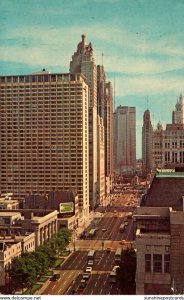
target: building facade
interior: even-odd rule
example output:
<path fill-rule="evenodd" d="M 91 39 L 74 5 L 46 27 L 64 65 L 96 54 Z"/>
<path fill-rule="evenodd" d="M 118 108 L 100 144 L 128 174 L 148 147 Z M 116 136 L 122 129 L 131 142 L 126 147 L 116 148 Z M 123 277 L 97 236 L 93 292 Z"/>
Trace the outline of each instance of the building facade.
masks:
<path fill-rule="evenodd" d="M 130 174 L 134 174 L 136 167 L 136 111 L 135 107 L 119 106 L 114 114 L 113 122 L 114 127 L 113 131 L 114 137 L 114 167 L 117 173 Z"/>
<path fill-rule="evenodd" d="M 184 164 L 184 97 L 180 94 L 179 100 L 176 105 L 176 109 L 172 115 L 172 124 L 167 124 L 165 130 L 159 122 L 157 127 L 153 134 L 153 155 L 154 167 L 157 168 L 159 167 L 162 168 L 167 165 L 179 165 Z"/>
<path fill-rule="evenodd" d="M 106 77 L 104 69 L 104 66 L 97 65 L 97 111 L 99 116 L 103 119 L 104 128 L 105 146 L 104 144 L 105 150 L 105 171 L 106 181 L 105 192 L 107 199 L 109 195 L 109 191 L 112 189 L 113 185 L 113 91 L 111 82 L 106 82 Z"/>
<path fill-rule="evenodd" d="M 86 39 L 85 35 L 82 35 L 82 41 L 78 44 L 76 52 L 73 54 L 72 59 L 70 63 L 70 73 L 82 73 L 86 77 L 86 81 L 89 87 L 89 105 L 88 109 L 89 119 L 89 158 L 88 156 L 89 164 L 89 196 L 90 208 L 92 209 L 96 206 L 97 202 L 97 70 L 94 59 L 93 52 L 93 48 L 91 42 L 86 46 Z"/>
<path fill-rule="evenodd" d="M 106 184 L 105 179 L 105 150 L 104 131 L 103 118 L 101 118 L 98 114 L 97 118 L 98 122 L 97 130 L 98 134 L 97 143 L 97 155 L 98 159 L 97 170 L 97 183 L 98 181 L 97 190 L 97 205 L 101 205 L 104 206 L 105 204 L 106 195 L 105 194 L 105 188 Z"/>
<path fill-rule="evenodd" d="M 113 90 L 111 82 L 107 82 L 105 86 L 106 90 L 105 105 L 105 118 L 104 122 L 105 134 L 105 170 L 106 178 L 109 178 L 110 186 L 111 191 L 113 189 L 114 177 L 114 167 L 113 163 L 114 159 L 113 154 Z"/>
<path fill-rule="evenodd" d="M 184 173 L 174 170 L 164 170 L 156 173 L 149 189 L 142 199 L 140 207 L 137 207 L 134 217 L 136 221 L 136 239 L 137 257 L 136 280 L 136 294 L 158 295 L 171 294 L 183 294 L 184 290 L 184 258 L 183 260 L 184 247 Z"/>
<path fill-rule="evenodd" d="M 1 167 L 0 184 L 0 189 L 1 193 L 12 192 L 15 198 L 24 198 L 27 193 L 35 194 L 40 193 L 48 193 L 54 189 L 72 190 L 78 194 L 79 200 L 79 209 L 81 215 L 88 215 L 89 209 L 89 150 L 88 94 L 88 86 L 83 75 L 75 74 L 51 74 L 44 70 L 38 74 L 15 76 L 0 76 L 0 90 L 1 94 L 0 111 L 1 117 L 0 122 L 1 126 L 0 135 L 1 146 L 0 151 L 0 163 Z"/>
<path fill-rule="evenodd" d="M 153 128 L 151 123 L 150 112 L 151 111 L 147 110 L 144 113 L 143 119 L 142 136 L 142 168 L 143 176 L 145 176 L 149 173 L 151 172 L 152 167 L 153 163 L 152 152 L 152 146 L 153 132 Z"/>

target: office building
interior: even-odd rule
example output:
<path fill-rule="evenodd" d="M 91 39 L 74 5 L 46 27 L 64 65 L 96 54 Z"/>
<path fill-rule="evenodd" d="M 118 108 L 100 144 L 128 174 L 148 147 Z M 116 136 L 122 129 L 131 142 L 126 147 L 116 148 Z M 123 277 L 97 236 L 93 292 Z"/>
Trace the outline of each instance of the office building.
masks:
<path fill-rule="evenodd" d="M 27 193 L 35 194 L 39 193 L 41 194 L 48 193 L 53 190 L 62 190 L 66 191 L 71 190 L 78 194 L 80 216 L 88 215 L 89 209 L 89 154 L 88 149 L 89 145 L 88 114 L 88 86 L 83 75 L 77 74 L 51 74 L 44 70 L 42 72 L 30 75 L 10 76 L 0 76 L 0 83 L 1 95 L 0 112 L 1 118 L 0 142 L 1 140 L 0 157 L 1 172 L 0 179 L 0 189 L 1 193 L 12 192 L 15 198 L 19 198 L 23 199 Z"/>
<path fill-rule="evenodd" d="M 111 82 L 107 82 L 105 86 L 106 90 L 105 105 L 105 118 L 104 122 L 105 132 L 105 170 L 106 178 L 109 178 L 110 184 L 110 189 L 113 189 L 114 179 L 114 170 L 113 159 L 114 161 L 113 154 L 113 90 Z"/>
<path fill-rule="evenodd" d="M 106 197 L 105 192 L 106 181 L 105 176 L 105 148 L 104 131 L 103 118 L 101 118 L 98 114 L 97 119 L 98 123 L 97 124 L 97 131 L 98 135 L 97 140 L 97 158 L 98 156 L 97 165 L 97 205 L 101 205 L 104 206 L 106 202 L 105 201 Z"/>
<path fill-rule="evenodd" d="M 104 66 L 97 65 L 97 111 L 99 116 L 102 117 L 104 126 L 105 144 L 105 165 L 106 187 L 106 197 L 108 197 L 111 189 L 112 189 L 113 185 L 113 91 L 111 82 L 106 82 L 106 77 L 104 69 Z"/>
<path fill-rule="evenodd" d="M 151 111 L 147 110 L 144 113 L 143 119 L 142 136 L 142 170 L 143 176 L 145 176 L 149 173 L 151 172 L 152 167 L 153 163 L 152 154 L 152 146 L 153 132 L 153 128 L 151 123 L 150 112 Z"/>
<path fill-rule="evenodd" d="M 93 52 L 93 48 L 91 43 L 86 44 L 86 39 L 85 35 L 82 35 L 82 41 L 78 44 L 76 52 L 72 55 L 72 59 L 70 63 L 70 73 L 82 73 L 86 77 L 86 81 L 89 87 L 89 105 L 88 109 L 89 117 L 89 158 L 88 156 L 89 162 L 89 194 L 90 208 L 93 209 L 97 204 L 97 70 L 94 59 Z"/>
<path fill-rule="evenodd" d="M 136 111 L 135 107 L 119 106 L 114 114 L 113 124 L 114 128 L 113 130 L 114 140 L 114 166 L 116 173 L 121 174 L 134 174 L 136 167 Z"/>

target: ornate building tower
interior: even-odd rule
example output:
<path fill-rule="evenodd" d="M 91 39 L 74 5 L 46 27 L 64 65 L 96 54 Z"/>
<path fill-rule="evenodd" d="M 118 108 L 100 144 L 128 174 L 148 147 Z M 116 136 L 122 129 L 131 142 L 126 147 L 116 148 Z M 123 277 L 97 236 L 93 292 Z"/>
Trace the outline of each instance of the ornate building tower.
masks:
<path fill-rule="evenodd" d="M 184 124 L 184 98 L 182 94 L 180 94 L 179 99 L 177 102 L 175 107 L 176 109 L 177 110 L 173 111 L 172 118 L 172 123 L 175 124 Z"/>
<path fill-rule="evenodd" d="M 85 35 L 82 35 L 82 41 L 78 44 L 76 52 L 73 54 L 72 59 L 70 63 L 70 73 L 82 73 L 86 77 L 86 81 L 89 87 L 89 106 L 88 110 L 89 118 L 89 194 L 90 208 L 92 209 L 96 206 L 97 202 L 97 69 L 94 61 L 93 50 L 92 44 L 90 43 L 86 46 L 86 40 Z"/>

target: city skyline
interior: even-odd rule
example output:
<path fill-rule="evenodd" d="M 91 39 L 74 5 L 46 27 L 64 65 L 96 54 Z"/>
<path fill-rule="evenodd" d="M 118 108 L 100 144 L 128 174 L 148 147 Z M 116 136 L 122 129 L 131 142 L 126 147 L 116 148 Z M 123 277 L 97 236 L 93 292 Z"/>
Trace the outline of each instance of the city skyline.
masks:
<path fill-rule="evenodd" d="M 115 97 L 116 105 L 135 106 L 137 114 L 137 158 L 141 157 L 141 134 L 143 113 L 148 108 L 151 114 L 151 120 L 154 128 L 160 119 L 164 126 L 172 121 L 172 112 L 175 108 L 176 100 L 183 91 L 184 60 L 182 32 L 183 28 L 183 18 L 182 14 L 184 7 L 184 1 L 163 0 L 158 3 L 143 1 L 97 0 L 89 1 L 85 0 L 65 2 L 61 1 L 20 1 L 1 1 L 1 75 L 28 74 L 45 68 L 51 72 L 68 72 L 70 60 L 76 45 L 80 38 L 81 34 L 85 34 L 88 42 L 93 44 L 95 63 L 104 65 L 108 80 L 115 83 Z"/>

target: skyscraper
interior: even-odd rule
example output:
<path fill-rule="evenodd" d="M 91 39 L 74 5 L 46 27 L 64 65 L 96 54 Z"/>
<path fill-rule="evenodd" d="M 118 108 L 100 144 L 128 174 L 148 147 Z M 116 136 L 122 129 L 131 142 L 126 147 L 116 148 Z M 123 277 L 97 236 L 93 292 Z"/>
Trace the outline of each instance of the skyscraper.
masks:
<path fill-rule="evenodd" d="M 106 83 L 106 77 L 105 73 L 104 66 L 97 65 L 97 111 L 99 116 L 102 117 L 104 126 L 105 144 L 105 165 L 106 187 L 106 197 L 109 193 L 110 188 L 112 188 L 113 178 L 113 93 L 112 86 L 111 82 Z M 109 188 L 108 186 L 108 181 L 110 184 Z"/>
<path fill-rule="evenodd" d="M 179 97 L 179 98 L 175 106 L 175 111 L 173 111 L 172 118 L 172 123 L 175 124 L 184 124 L 184 97 L 181 93 Z"/>
<path fill-rule="evenodd" d="M 144 113 L 143 119 L 142 136 L 142 163 L 143 175 L 147 175 L 151 171 L 153 162 L 152 155 L 152 146 L 153 132 L 153 128 L 151 122 L 150 115 L 150 111 L 148 110 L 147 109 Z"/>
<path fill-rule="evenodd" d="M 29 192 L 34 193 L 49 193 L 52 189 L 71 190 L 77 192 L 79 199 L 79 207 L 81 215 L 87 215 L 89 210 L 89 190 L 88 137 L 88 86 L 83 75 L 77 74 L 52 74 L 44 71 L 37 74 L 21 76 L 0 76 L 1 99 L 0 106 L 0 139 L 1 143 L 0 152 L 0 164 L 1 168 L 0 177 L 0 191 L 3 193 L 12 192 L 18 198 L 24 198 L 25 194 Z"/>
<path fill-rule="evenodd" d="M 113 153 L 113 90 L 111 82 L 107 82 L 105 86 L 106 91 L 105 96 L 105 118 L 104 122 L 105 132 L 105 171 L 106 177 L 110 179 L 110 183 L 111 187 L 112 188 L 114 177 L 113 179 L 114 173 L 114 169 L 113 160 L 114 162 Z"/>
<path fill-rule="evenodd" d="M 88 110 L 89 116 L 89 195 L 90 207 L 93 208 L 96 206 L 97 202 L 97 71 L 96 66 L 94 61 L 93 50 L 92 44 L 90 42 L 87 46 L 85 36 L 86 35 L 82 35 L 82 40 L 77 47 L 77 51 L 73 54 L 72 59 L 70 63 L 70 73 L 82 73 L 86 77 L 86 81 L 89 87 L 89 106 Z"/>
<path fill-rule="evenodd" d="M 136 164 L 136 111 L 135 107 L 119 106 L 114 114 L 114 131 L 113 129 L 114 137 L 114 163 L 116 170 L 117 173 L 128 173 L 132 174 L 135 172 Z"/>

